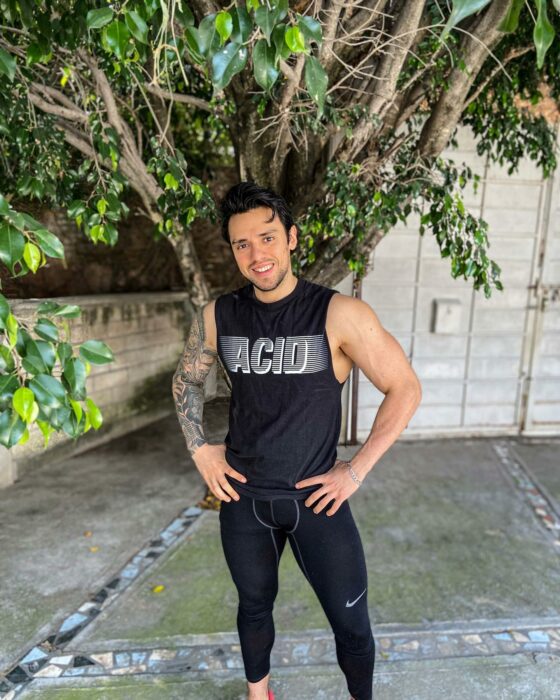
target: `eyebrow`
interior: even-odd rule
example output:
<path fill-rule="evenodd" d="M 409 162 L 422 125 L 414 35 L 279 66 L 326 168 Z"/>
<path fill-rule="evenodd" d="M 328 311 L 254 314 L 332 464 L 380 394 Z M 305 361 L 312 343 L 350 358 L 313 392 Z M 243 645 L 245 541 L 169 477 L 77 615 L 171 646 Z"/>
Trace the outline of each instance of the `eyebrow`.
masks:
<path fill-rule="evenodd" d="M 270 233 L 274 233 L 277 232 L 277 229 L 273 228 L 258 234 L 257 235 L 262 237 Z M 231 245 L 234 245 L 238 243 L 247 241 L 248 239 L 244 238 L 241 238 L 231 241 Z"/>

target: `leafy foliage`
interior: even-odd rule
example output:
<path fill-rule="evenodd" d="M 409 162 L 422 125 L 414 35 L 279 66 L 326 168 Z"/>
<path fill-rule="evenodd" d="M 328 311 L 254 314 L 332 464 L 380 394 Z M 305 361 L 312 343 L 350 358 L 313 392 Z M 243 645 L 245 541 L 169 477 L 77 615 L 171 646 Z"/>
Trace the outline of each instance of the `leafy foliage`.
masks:
<path fill-rule="evenodd" d="M 300 220 L 302 246 L 292 264 L 305 272 L 331 260 L 363 277 L 373 244 L 412 212 L 421 215 L 421 234 L 431 229 L 454 277 L 462 275 L 488 296 L 501 288 L 499 265 L 488 257 L 488 226 L 466 210 L 461 192 L 476 177 L 469 169 L 437 157 L 429 162 L 418 155 L 424 125 L 451 89 L 453 70 L 469 72 L 467 44 L 482 14 L 495 7 L 497 0 L 426 0 L 422 26 L 395 38 L 389 34 L 399 23 L 372 13 L 355 45 L 336 31 L 352 19 L 345 9 L 333 32 L 324 32 L 326 15 L 302 14 L 286 0 L 252 0 L 222 8 L 196 2 L 137 0 L 107 4 L 101 0 L 38 0 L 34 3 L 0 0 L 3 24 L 0 36 L 0 260 L 14 277 L 36 272 L 51 259 L 65 255 L 60 240 L 27 214 L 17 211 L 19 199 L 28 199 L 63 208 L 82 233 L 96 245 L 117 243 L 119 223 L 128 216 L 127 194 L 134 189 L 156 237 L 167 236 L 184 266 L 187 284 L 203 278 L 193 250 L 190 230 L 197 218 L 219 219 L 207 181 L 225 163 L 250 167 L 245 155 L 259 152 L 258 134 L 246 134 L 248 128 L 270 129 L 274 151 L 262 145 L 258 173 L 279 173 L 278 183 L 290 180 L 275 158 L 295 166 L 321 183 L 314 201 L 305 201 Z M 557 167 L 552 129 L 544 120 L 518 108 L 516 94 L 536 103 L 543 97 L 539 87 L 545 80 L 554 99 L 560 95 L 559 0 L 511 0 L 500 29 L 504 34 L 472 81 L 460 123 L 469 125 L 478 137 L 478 152 L 514 170 L 523 156 L 535 159 L 546 177 Z M 46 302 L 32 328 L 13 317 L 7 300 L 0 295 L 0 383 L 0 442 L 8 447 L 27 439 L 28 428 L 35 420 L 47 439 L 52 430 L 63 430 L 74 438 L 102 422 L 99 410 L 84 393 L 90 363 L 112 362 L 111 350 L 98 341 L 83 342 L 75 356 L 63 320 L 79 310 Z M 368 99 L 357 99 L 366 76 L 354 67 L 372 65 L 371 83 L 390 84 L 390 75 L 378 77 L 388 51 L 399 61 L 398 46 L 410 38 L 387 103 L 398 105 L 392 124 L 386 111 L 368 109 Z M 355 158 L 326 157 L 328 140 L 337 132 L 347 144 L 368 128 L 373 135 Z M 344 89 L 342 71 L 350 67 L 352 79 Z M 306 152 L 310 141 L 308 163 L 298 152 L 298 141 Z"/>

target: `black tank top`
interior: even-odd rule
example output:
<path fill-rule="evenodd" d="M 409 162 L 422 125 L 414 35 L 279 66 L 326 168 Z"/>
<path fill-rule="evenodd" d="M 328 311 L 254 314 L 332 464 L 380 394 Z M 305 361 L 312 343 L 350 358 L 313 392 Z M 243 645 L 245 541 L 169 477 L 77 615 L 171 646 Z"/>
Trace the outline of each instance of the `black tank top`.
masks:
<path fill-rule="evenodd" d="M 341 424 L 341 390 L 343 385 L 335 376 L 325 327 L 329 300 L 338 291 L 298 277 L 293 291 L 278 301 L 266 303 L 256 298 L 252 283 L 218 297 L 215 301 L 218 354 L 231 380 L 232 390 L 229 412 L 229 429 L 224 441 L 226 445 L 225 460 L 248 479 L 246 484 L 226 474 L 228 479 L 237 492 L 262 500 L 272 500 L 276 498 L 305 498 L 321 485 L 315 483 L 299 490 L 293 485 L 300 480 L 326 472 L 335 464 Z"/>

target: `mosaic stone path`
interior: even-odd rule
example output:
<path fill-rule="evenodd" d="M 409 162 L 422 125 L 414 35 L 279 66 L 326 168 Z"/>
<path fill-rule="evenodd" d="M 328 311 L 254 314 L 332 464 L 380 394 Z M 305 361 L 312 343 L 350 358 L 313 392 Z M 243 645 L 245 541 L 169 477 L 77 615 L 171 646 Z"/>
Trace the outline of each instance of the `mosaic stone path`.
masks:
<path fill-rule="evenodd" d="M 2 696 L 4 700 L 13 700 L 33 678 L 52 679 L 73 677 L 148 674 L 170 674 L 207 671 L 243 671 L 240 650 L 234 634 L 214 635 L 221 638 L 220 643 L 151 649 L 141 648 L 68 654 L 50 653 L 40 645 L 33 649 L 6 678 L 4 690 L 11 686 Z M 497 627 L 483 631 L 479 628 L 459 631 L 452 628 L 446 631 L 442 626 L 437 630 L 413 630 L 405 628 L 389 633 L 379 629 L 374 630 L 377 646 L 376 668 L 379 664 L 400 660 L 440 659 L 462 657 L 490 657 L 531 652 L 560 656 L 560 619 L 554 627 Z M 276 669 L 337 663 L 332 633 L 326 631 L 293 635 L 277 635 L 272 655 L 272 665 Z"/>
<path fill-rule="evenodd" d="M 119 573 L 62 622 L 58 629 L 23 655 L 12 668 L 0 676 L 0 699 L 9 700 L 16 698 L 34 679 L 145 674 L 166 674 L 208 671 L 238 671 L 243 669 L 237 634 L 230 633 L 206 635 L 213 643 L 181 645 L 167 648 L 100 649 L 96 651 L 64 653 L 65 646 L 115 600 L 170 547 L 183 540 L 203 511 L 197 507 L 189 507 L 183 511 L 151 541 L 128 561 Z M 530 652 L 555 658 L 560 657 L 560 619 L 551 618 L 524 625 L 515 620 L 469 625 L 465 623 L 435 623 L 424 627 L 380 626 L 374 628 L 379 664 L 407 660 L 443 659 L 453 657 L 487 657 Z M 555 551 L 560 554 L 560 516 L 553 503 L 508 442 L 498 440 L 492 443 L 504 472 L 520 496 L 532 510 Z M 272 664 L 279 669 L 306 665 L 337 664 L 332 631 L 310 630 L 304 633 L 277 635 L 272 655 Z"/>
<path fill-rule="evenodd" d="M 160 532 L 158 536 L 129 560 L 116 576 L 101 588 L 86 602 L 64 620 L 56 631 L 28 652 L 4 675 L 0 674 L 0 699 L 9 700 L 14 697 L 42 670 L 49 656 L 58 657 L 66 644 L 95 619 L 100 612 L 115 602 L 121 594 L 165 552 L 173 545 L 184 538 L 203 510 L 192 505 L 186 509 Z M 77 664 L 82 663 L 78 658 Z M 76 664 L 75 658 L 72 663 Z"/>
<path fill-rule="evenodd" d="M 531 508 L 541 524 L 547 531 L 548 535 L 560 555 L 560 514 L 556 512 L 555 507 L 544 492 L 542 487 L 528 471 L 523 462 L 507 442 L 495 442 L 494 448 L 503 466 L 512 479 L 515 487 L 522 495 Z"/>

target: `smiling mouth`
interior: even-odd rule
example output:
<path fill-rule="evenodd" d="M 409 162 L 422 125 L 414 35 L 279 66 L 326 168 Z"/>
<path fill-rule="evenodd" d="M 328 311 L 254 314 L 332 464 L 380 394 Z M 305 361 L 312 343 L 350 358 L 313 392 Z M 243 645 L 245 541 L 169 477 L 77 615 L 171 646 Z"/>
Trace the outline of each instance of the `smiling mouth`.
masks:
<path fill-rule="evenodd" d="M 258 267 L 260 268 L 252 268 L 252 272 L 253 272 L 259 275 L 264 275 L 271 271 L 273 269 L 274 265 L 275 264 L 267 264 L 269 265 L 265 265 Z"/>

